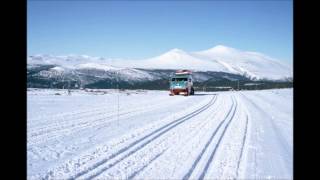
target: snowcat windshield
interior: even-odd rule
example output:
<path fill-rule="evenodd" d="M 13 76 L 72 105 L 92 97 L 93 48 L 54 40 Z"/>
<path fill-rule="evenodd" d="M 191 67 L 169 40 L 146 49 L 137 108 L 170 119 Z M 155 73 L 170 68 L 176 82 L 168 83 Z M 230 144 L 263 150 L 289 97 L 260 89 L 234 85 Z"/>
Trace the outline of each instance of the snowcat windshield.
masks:
<path fill-rule="evenodd" d="M 182 81 L 187 81 L 187 78 L 172 78 L 172 81 L 179 81 L 177 82 Z"/>

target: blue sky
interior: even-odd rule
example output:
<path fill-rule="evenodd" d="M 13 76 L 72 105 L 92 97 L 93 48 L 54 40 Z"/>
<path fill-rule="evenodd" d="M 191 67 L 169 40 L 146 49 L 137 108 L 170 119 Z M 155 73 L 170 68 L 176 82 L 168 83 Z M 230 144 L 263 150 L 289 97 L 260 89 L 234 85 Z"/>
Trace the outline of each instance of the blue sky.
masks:
<path fill-rule="evenodd" d="M 109 0 L 103 1 L 64 1 L 60 0 L 40 1 L 29 0 L 27 12 L 27 49 L 28 55 L 39 54 L 65 55 L 72 54 L 83 54 L 91 56 L 99 56 L 107 58 L 116 58 L 139 59 L 154 57 L 174 48 L 178 48 L 187 51 L 196 51 L 208 49 L 218 45 L 223 45 L 242 50 L 255 51 L 263 53 L 292 64 L 293 54 L 293 4 L 291 0 L 271 1 L 267 0 L 261 1 L 254 0 L 248 1 L 185 1 L 181 0 L 171 1 L 113 1 Z"/>

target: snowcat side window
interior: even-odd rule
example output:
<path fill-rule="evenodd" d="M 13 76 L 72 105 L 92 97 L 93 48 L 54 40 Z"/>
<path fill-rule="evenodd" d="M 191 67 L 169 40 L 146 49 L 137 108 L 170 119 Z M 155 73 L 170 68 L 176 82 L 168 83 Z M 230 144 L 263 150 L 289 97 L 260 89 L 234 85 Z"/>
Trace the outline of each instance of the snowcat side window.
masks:
<path fill-rule="evenodd" d="M 171 81 L 175 81 L 177 79 L 173 78 L 172 77 Z"/>

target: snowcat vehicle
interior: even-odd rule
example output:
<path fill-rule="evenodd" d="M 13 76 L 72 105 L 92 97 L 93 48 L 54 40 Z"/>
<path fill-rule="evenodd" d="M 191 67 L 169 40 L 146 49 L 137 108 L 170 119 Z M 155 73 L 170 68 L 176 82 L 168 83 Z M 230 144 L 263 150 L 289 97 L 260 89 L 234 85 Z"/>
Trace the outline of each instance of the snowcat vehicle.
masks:
<path fill-rule="evenodd" d="M 192 72 L 188 70 L 179 70 L 175 72 L 174 76 L 170 78 L 170 96 L 177 95 L 182 95 L 186 96 L 190 95 L 194 95 L 193 80 L 192 76 Z"/>

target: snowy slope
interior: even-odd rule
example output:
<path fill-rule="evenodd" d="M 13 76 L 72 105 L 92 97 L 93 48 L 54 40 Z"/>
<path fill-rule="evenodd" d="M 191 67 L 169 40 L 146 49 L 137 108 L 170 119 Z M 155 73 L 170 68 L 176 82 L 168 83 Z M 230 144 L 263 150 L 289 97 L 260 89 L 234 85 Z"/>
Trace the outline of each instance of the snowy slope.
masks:
<path fill-rule="evenodd" d="M 114 77 L 118 77 L 122 79 L 123 80 L 129 81 L 129 80 L 133 81 L 146 80 L 153 80 L 156 78 L 146 72 L 132 68 L 126 68 L 111 66 L 104 63 L 105 64 L 99 63 L 86 63 L 84 64 L 80 64 L 76 66 L 75 67 L 76 70 L 91 70 L 104 71 L 114 75 Z"/>
<path fill-rule="evenodd" d="M 85 55 L 77 55 L 57 56 L 49 55 L 43 54 L 45 55 L 40 54 L 38 55 L 29 56 L 27 59 L 27 64 L 31 65 L 38 64 L 54 65 L 58 65 L 63 67 L 72 68 L 76 68 L 74 67 L 81 64 L 90 63 L 101 63 L 105 62 L 105 59 L 100 57 L 92 57 Z"/>
<path fill-rule="evenodd" d="M 229 72 L 236 72 L 240 74 L 246 73 L 251 77 L 261 78 L 276 79 L 280 79 L 286 77 L 292 77 L 292 70 L 289 65 L 284 64 L 272 58 L 260 53 L 252 52 L 242 51 L 232 48 L 220 45 L 215 47 L 204 51 L 202 51 L 191 53 L 195 56 L 200 58 L 209 60 L 214 62 L 218 62 L 227 68 Z"/>
<path fill-rule="evenodd" d="M 196 52 L 186 52 L 180 49 L 173 49 L 159 56 L 145 60 L 127 61 L 124 63 L 120 61 L 115 63 L 119 66 L 124 66 L 145 68 L 158 69 L 189 69 L 201 71 L 214 71 L 231 73 L 244 75 L 253 79 L 264 79 L 275 80 L 291 78 L 293 74 L 291 66 L 280 61 L 263 54 L 255 52 L 243 51 L 220 45 L 218 45 L 210 49 Z"/>
<path fill-rule="evenodd" d="M 243 75 L 252 79 L 259 79 L 280 80 L 292 78 L 293 74 L 291 66 L 280 62 L 280 61 L 260 53 L 254 52 L 243 51 L 220 45 L 218 45 L 210 49 L 196 52 L 186 52 L 180 49 L 173 49 L 159 56 L 148 59 L 140 60 L 120 60 L 106 59 L 98 57 L 90 57 L 85 55 L 79 56 L 74 55 L 64 56 L 37 55 L 28 57 L 28 65 L 45 64 L 52 64 L 68 68 L 75 69 L 85 67 L 106 70 L 113 70 L 117 67 L 157 69 L 190 69 L 196 71 L 211 71 L 224 72 Z"/>
<path fill-rule="evenodd" d="M 66 76 L 71 74 L 73 75 L 77 73 L 76 71 L 90 71 L 90 75 L 104 78 L 113 76 L 115 77 L 119 77 L 121 80 L 130 81 L 154 80 L 156 78 L 145 72 L 133 68 L 121 67 L 116 67 L 107 62 L 109 60 L 99 57 L 92 57 L 85 55 L 73 55 L 63 56 L 41 55 L 36 55 L 34 56 L 30 56 L 27 61 L 29 68 L 34 67 L 40 65 L 52 65 L 56 66 L 47 71 L 43 71 L 42 75 L 45 77 L 61 76 L 62 73 Z"/>
<path fill-rule="evenodd" d="M 138 67 L 156 69 L 188 69 L 192 70 L 217 71 L 225 72 L 229 71 L 225 67 L 218 63 L 208 61 L 204 61 L 203 59 L 193 56 L 190 54 L 182 50 L 178 49 L 173 49 L 157 57 L 141 61 L 137 61 L 137 62 L 134 67 Z"/>
<path fill-rule="evenodd" d="M 168 91 L 127 91 L 105 90 L 85 91 L 77 90 L 68 95 L 66 90 L 28 89 L 27 134 L 27 179 L 204 179 L 292 179 L 293 166 L 293 98 L 292 89 L 233 92 L 205 93 L 198 92 L 198 95 L 186 97 L 180 96 L 168 96 Z"/>

